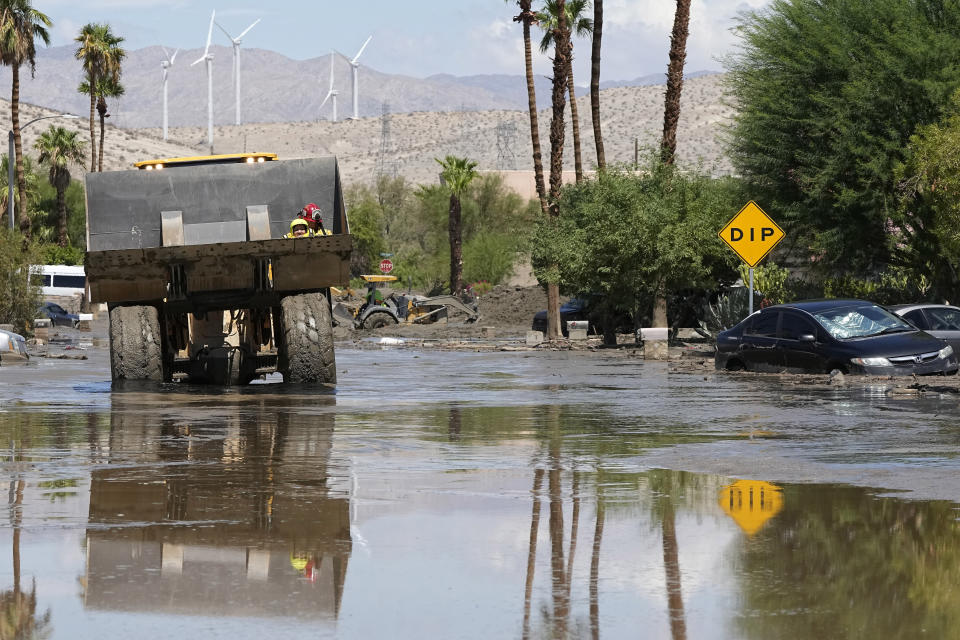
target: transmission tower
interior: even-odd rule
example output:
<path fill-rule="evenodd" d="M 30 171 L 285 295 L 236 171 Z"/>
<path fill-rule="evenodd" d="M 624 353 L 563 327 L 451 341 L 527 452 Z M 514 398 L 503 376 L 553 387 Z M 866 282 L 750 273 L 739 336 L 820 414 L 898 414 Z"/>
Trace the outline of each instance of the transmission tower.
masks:
<path fill-rule="evenodd" d="M 389 103 L 385 101 L 382 104 L 381 127 L 381 142 L 377 160 L 377 178 L 387 176 L 393 178 L 397 177 L 398 173 L 399 164 L 398 160 L 394 157 L 394 150 L 391 137 L 391 116 Z"/>
<path fill-rule="evenodd" d="M 497 168 L 500 170 L 516 170 L 516 160 L 513 148 L 517 135 L 516 123 L 500 121 L 496 128 L 498 158 L 497 159 Z"/>

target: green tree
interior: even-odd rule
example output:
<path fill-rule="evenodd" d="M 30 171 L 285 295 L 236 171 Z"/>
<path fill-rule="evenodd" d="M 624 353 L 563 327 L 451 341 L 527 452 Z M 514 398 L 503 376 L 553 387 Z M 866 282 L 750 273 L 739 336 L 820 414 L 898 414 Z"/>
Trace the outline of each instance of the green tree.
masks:
<path fill-rule="evenodd" d="M 119 81 L 122 61 L 126 55 L 125 50 L 120 46 L 124 39 L 114 34 L 108 24 L 88 23 L 82 27 L 75 40 L 79 45 L 74 56 L 83 63 L 84 81 L 77 90 L 90 95 L 89 125 L 91 153 L 90 171 L 98 171 L 94 113 L 99 95 L 100 80 L 104 78 Z M 87 90 L 83 90 L 84 85 Z"/>
<path fill-rule="evenodd" d="M 49 168 L 48 179 L 57 192 L 58 232 L 58 245 L 65 248 L 68 244 L 68 218 L 65 193 L 71 181 L 69 163 L 83 164 L 85 150 L 76 132 L 57 126 L 51 126 L 39 136 L 34 145 L 39 154 L 39 161 L 46 164 Z"/>
<path fill-rule="evenodd" d="M 903 258 L 898 238 L 888 232 L 899 201 L 894 168 L 905 159 L 910 137 L 921 126 L 938 122 L 949 105 L 952 92 L 960 85 L 960 67 L 955 62 L 960 43 L 960 4 L 938 0 L 847 0 L 839 3 L 814 0 L 775 0 L 765 10 L 743 14 L 738 30 L 743 42 L 739 52 L 727 61 L 729 90 L 738 109 L 729 135 L 730 153 L 738 172 L 751 182 L 753 198 L 763 198 L 785 224 L 791 241 L 817 258 L 815 264 L 828 270 L 872 272 Z"/>
<path fill-rule="evenodd" d="M 462 274 L 463 270 L 462 247 L 462 231 L 461 198 L 467 188 L 477 175 L 476 169 L 477 163 L 468 159 L 448 155 L 443 160 L 435 159 L 443 168 L 441 175 L 445 187 L 449 192 L 449 221 L 450 265 L 450 291 L 452 295 L 459 295 L 463 288 Z"/>
<path fill-rule="evenodd" d="M 35 316 L 40 300 L 40 288 L 37 282 L 31 282 L 28 276 L 30 266 L 38 263 L 36 248 L 33 243 L 24 243 L 22 235 L 3 226 L 0 230 L 0 322 L 13 324 L 18 333 L 27 333 L 29 325 Z"/>
<path fill-rule="evenodd" d="M 583 173 L 579 122 L 572 65 L 572 45 L 571 43 L 567 82 L 571 111 L 575 172 L 577 182 L 583 180 Z M 566 23 L 571 34 L 583 37 L 592 36 L 593 24 L 590 19 L 582 15 L 585 10 L 589 8 L 590 4 L 589 0 L 569 0 L 563 5 L 566 13 Z M 544 32 L 539 45 L 541 53 L 547 53 L 554 42 L 554 33 L 558 24 L 559 6 L 557 0 L 547 0 L 542 10 L 537 14 L 539 23 Z"/>
<path fill-rule="evenodd" d="M 35 40 L 39 39 L 49 45 L 49 35 L 47 29 L 52 26 L 51 20 L 44 14 L 33 8 L 29 0 L 0 0 L 0 63 L 11 68 L 11 118 L 14 140 L 19 208 L 19 224 L 21 232 L 26 239 L 30 236 L 30 221 L 27 212 L 26 187 L 23 171 L 23 158 L 19 119 L 20 66 L 29 64 L 32 78 L 35 71 Z"/>
<path fill-rule="evenodd" d="M 627 311 L 638 317 L 646 316 L 657 293 L 698 288 L 717 289 L 722 282 L 735 279 L 735 256 L 723 246 L 716 233 L 736 207 L 740 197 L 739 184 L 733 179 L 714 180 L 695 172 L 681 172 L 671 165 L 664 164 L 657 155 L 639 175 L 614 169 L 599 173 L 597 179 L 566 187 L 559 203 L 559 217 L 555 220 L 540 220 L 534 232 L 532 256 L 536 277 L 559 283 L 564 292 L 572 294 L 599 294 L 607 320 L 604 333 L 607 343 L 614 341 L 613 327 L 609 326 L 615 311 Z"/>

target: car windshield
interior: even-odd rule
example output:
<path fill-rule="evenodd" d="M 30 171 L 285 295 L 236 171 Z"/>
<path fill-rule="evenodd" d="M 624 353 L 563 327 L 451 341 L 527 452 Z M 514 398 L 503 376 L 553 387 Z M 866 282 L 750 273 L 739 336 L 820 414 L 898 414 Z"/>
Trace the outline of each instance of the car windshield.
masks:
<path fill-rule="evenodd" d="M 813 314 L 818 321 L 834 338 L 843 339 L 865 337 L 882 334 L 915 331 L 916 329 L 899 317 L 876 305 L 863 305 L 859 306 L 839 307 Z"/>

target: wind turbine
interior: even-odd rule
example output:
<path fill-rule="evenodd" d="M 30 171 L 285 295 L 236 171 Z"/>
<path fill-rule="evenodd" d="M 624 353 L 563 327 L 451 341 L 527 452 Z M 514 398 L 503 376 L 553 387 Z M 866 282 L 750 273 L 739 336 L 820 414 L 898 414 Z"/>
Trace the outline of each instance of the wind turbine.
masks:
<path fill-rule="evenodd" d="M 233 50 L 235 97 L 236 103 L 235 108 L 236 112 L 235 119 L 235 125 L 241 125 L 241 114 L 240 99 L 241 93 L 240 56 L 240 47 L 243 36 L 247 34 L 261 19 L 257 19 L 248 27 L 235 38 L 230 35 L 222 25 L 216 23 L 218 27 L 222 30 L 232 43 Z"/>
<path fill-rule="evenodd" d="M 372 38 L 371 34 L 352 60 L 348 60 L 352 68 L 352 87 L 353 109 L 353 119 L 359 119 L 358 80 L 358 73 L 359 65 L 357 61 L 369 43 Z"/>
<path fill-rule="evenodd" d="M 328 99 L 333 98 L 332 105 L 332 121 L 337 122 L 337 98 L 338 92 L 334 88 L 334 67 L 335 55 L 333 51 L 331 51 L 330 62 L 330 68 L 329 91 L 320 106 L 321 111 Z"/>
<path fill-rule="evenodd" d="M 167 87 L 169 70 L 173 65 L 179 49 L 176 50 L 171 57 L 168 52 L 161 44 L 165 59 L 161 62 L 162 74 L 163 113 L 163 140 L 168 141 L 168 94 Z"/>
<path fill-rule="evenodd" d="M 189 66 L 193 66 L 203 61 L 206 61 L 206 66 L 208 85 L 208 131 L 207 138 L 209 149 L 209 154 L 213 156 L 213 96 L 212 67 L 213 55 L 209 53 L 212 35 L 212 30 L 214 23 L 215 9 L 211 15 L 207 41 L 203 55 Z"/>

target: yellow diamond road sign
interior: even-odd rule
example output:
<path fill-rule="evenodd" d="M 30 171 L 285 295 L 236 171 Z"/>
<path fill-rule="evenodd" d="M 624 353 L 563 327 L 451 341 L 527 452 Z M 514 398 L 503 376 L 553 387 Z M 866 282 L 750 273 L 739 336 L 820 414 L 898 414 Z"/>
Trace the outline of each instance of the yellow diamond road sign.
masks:
<path fill-rule="evenodd" d="M 734 250 L 743 261 L 751 268 L 757 265 L 783 238 L 785 234 L 775 222 L 754 202 L 750 201 L 736 214 L 718 234 L 721 239 Z"/>

